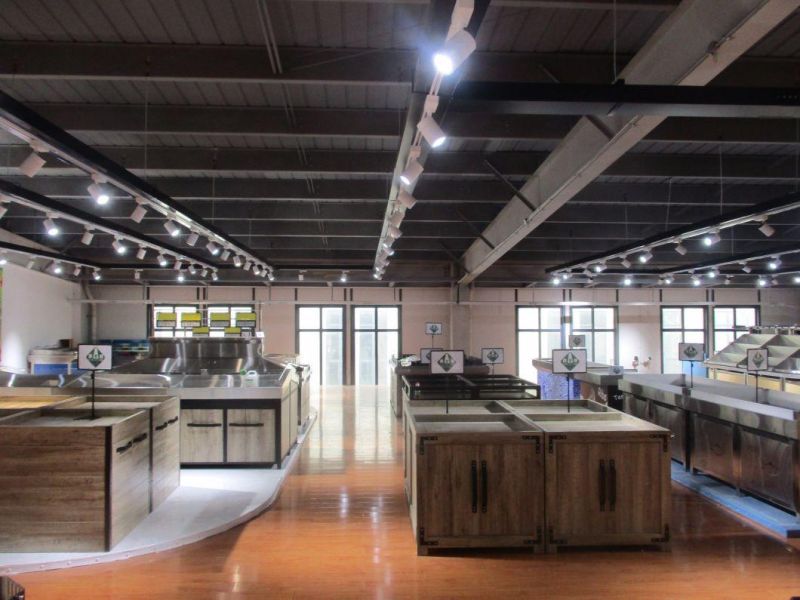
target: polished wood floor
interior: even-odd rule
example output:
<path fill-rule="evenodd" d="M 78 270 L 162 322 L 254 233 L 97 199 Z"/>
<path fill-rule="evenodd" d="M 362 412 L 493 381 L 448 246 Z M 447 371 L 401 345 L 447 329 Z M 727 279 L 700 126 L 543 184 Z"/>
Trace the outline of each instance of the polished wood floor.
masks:
<path fill-rule="evenodd" d="M 306 443 L 297 466 L 274 508 L 244 526 L 182 549 L 111 564 L 16 576 L 33 600 L 182 598 L 223 600 L 237 598 L 470 598 L 526 597 L 606 599 L 674 598 L 679 599 L 751 598 L 787 600 L 800 592 L 800 551 L 751 527 L 677 485 L 673 489 L 674 541 L 671 554 L 651 551 L 574 551 L 548 556 L 518 551 L 461 552 L 448 556 L 417 557 L 402 490 L 401 438 L 384 392 L 369 388 L 346 388 L 321 392 L 319 418 Z"/>

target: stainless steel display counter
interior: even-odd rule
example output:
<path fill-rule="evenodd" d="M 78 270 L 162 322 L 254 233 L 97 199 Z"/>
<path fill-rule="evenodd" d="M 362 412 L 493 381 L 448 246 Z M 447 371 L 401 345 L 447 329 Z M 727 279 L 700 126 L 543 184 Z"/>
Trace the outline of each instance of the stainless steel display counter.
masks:
<path fill-rule="evenodd" d="M 762 348 L 768 351 L 769 355 L 767 368 L 759 372 L 758 385 L 766 389 L 800 394 L 800 335 L 785 333 L 770 332 L 765 331 L 752 331 L 741 336 L 712 356 L 704 363 L 709 369 L 709 374 L 712 378 L 722 381 L 739 384 L 754 385 L 756 378 L 755 374 L 746 372 L 746 354 L 748 349 Z"/>
<path fill-rule="evenodd" d="M 571 377 L 575 383 L 575 397 L 606 404 L 616 409 L 622 409 L 622 399 L 618 392 L 618 383 L 624 374 L 637 372 L 633 369 L 625 369 L 619 373 L 612 372 L 612 365 L 590 362 L 587 367 L 587 373 L 574 373 Z M 537 371 L 546 373 L 553 377 L 559 377 L 566 379 L 565 375 L 552 374 L 552 359 L 535 359 L 531 362 Z M 547 387 L 540 376 L 539 384 L 543 386 L 543 398 L 563 398 L 564 394 L 551 392 L 551 388 Z"/>
<path fill-rule="evenodd" d="M 397 418 L 402 417 L 403 379 L 404 376 L 418 376 L 431 375 L 430 364 L 424 364 L 417 362 L 411 364 L 407 366 L 403 366 L 400 359 L 393 357 L 391 363 L 390 402 L 394 413 Z M 488 375 L 491 370 L 489 366 L 482 363 L 480 358 L 465 356 L 464 371 L 464 375 Z"/>
<path fill-rule="evenodd" d="M 800 507 L 800 395 L 760 389 L 756 403 L 756 390 L 750 387 L 695 377 L 693 387 L 688 389 L 689 378 L 682 375 L 625 375 L 618 385 L 624 396 L 624 411 L 667 428 L 674 434 L 671 443 L 672 458 L 683 463 L 685 468 L 704 472 L 730 484 L 740 490 L 762 498 L 798 514 Z"/>

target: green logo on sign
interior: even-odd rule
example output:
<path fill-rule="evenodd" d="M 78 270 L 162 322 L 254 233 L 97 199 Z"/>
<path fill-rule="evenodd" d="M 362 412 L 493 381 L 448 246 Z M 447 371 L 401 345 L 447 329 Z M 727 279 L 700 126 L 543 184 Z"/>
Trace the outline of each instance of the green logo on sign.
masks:
<path fill-rule="evenodd" d="M 493 363 L 496 362 L 500 355 L 499 354 L 496 350 L 492 349 L 487 353 L 487 357 L 489 361 Z"/>
<path fill-rule="evenodd" d="M 696 348 L 695 347 L 690 345 L 685 348 L 684 352 L 685 356 L 686 356 L 691 359 L 697 356 L 698 352 Z"/>
<path fill-rule="evenodd" d="M 439 332 L 439 328 L 438 324 L 430 324 L 429 326 L 429 330 L 430 334 L 434 335 L 438 333 Z"/>
<path fill-rule="evenodd" d="M 578 336 L 577 336 L 573 338 L 573 346 L 578 346 L 582 345 L 582 338 Z"/>
<path fill-rule="evenodd" d="M 95 367 L 101 364 L 106 358 L 104 354 L 96 347 L 95 347 L 86 355 L 86 359 Z"/>
<path fill-rule="evenodd" d="M 758 368 L 760 368 L 763 363 L 765 362 L 765 358 L 763 354 L 764 353 L 758 352 L 753 354 L 752 360 L 753 364 Z"/>
<path fill-rule="evenodd" d="M 579 365 L 580 361 L 572 352 L 570 352 L 562 358 L 560 362 L 568 371 L 572 371 L 573 369 Z"/>
<path fill-rule="evenodd" d="M 447 372 L 451 370 L 455 366 L 456 362 L 453 358 L 449 353 L 445 353 L 437 362 L 442 369 Z"/>

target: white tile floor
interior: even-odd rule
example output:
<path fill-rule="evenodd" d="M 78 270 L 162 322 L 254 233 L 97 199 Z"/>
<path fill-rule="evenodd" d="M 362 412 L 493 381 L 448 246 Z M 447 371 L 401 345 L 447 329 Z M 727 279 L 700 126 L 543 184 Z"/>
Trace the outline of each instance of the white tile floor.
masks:
<path fill-rule="evenodd" d="M 186 469 L 181 471 L 181 485 L 167 500 L 144 520 L 110 552 L 78 553 L 0 553 L 0 575 L 61 568 L 113 561 L 170 549 L 189 544 L 232 528 L 260 514 L 274 502 L 287 475 L 296 460 L 299 450 L 316 418 L 313 411 L 309 423 L 281 469 Z"/>

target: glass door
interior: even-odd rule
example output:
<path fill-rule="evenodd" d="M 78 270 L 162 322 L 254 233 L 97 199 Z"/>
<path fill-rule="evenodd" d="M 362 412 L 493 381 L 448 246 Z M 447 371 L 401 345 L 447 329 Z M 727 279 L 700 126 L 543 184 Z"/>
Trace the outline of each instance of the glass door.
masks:
<path fill-rule="evenodd" d="M 297 346 L 301 361 L 311 366 L 311 385 L 342 385 L 344 381 L 344 308 L 340 306 L 299 306 L 297 310 Z"/>
<path fill-rule="evenodd" d="M 393 306 L 353 307 L 353 324 L 354 384 L 359 385 L 388 385 L 390 381 L 390 359 L 399 355 L 399 338 L 400 308 Z"/>

